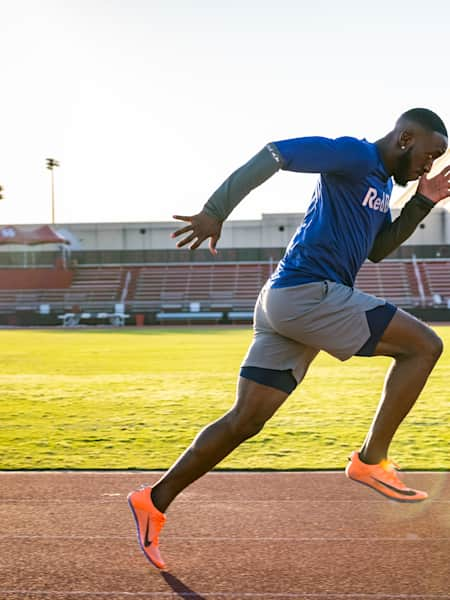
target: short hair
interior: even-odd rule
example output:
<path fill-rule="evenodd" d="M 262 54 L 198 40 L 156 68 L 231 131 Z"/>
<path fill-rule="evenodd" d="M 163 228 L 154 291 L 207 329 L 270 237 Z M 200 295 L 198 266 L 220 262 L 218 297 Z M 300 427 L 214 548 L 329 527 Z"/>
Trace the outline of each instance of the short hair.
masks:
<path fill-rule="evenodd" d="M 442 119 L 437 114 L 430 110 L 425 108 L 414 108 L 407 111 L 401 115 L 400 119 L 409 120 L 418 124 L 430 131 L 436 132 L 448 137 L 447 129 Z"/>

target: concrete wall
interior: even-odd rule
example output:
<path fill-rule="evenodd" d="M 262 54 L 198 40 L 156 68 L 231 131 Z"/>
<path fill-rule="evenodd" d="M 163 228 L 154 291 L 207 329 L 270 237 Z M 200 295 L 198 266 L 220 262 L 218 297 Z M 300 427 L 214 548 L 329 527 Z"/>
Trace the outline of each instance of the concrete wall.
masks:
<path fill-rule="evenodd" d="M 73 250 L 135 250 L 174 249 L 175 241 L 169 236 L 180 224 L 174 222 L 102 223 L 58 224 L 55 228 L 59 233 L 71 238 Z M 220 243 L 222 248 L 242 248 L 285 247 L 304 217 L 303 213 L 280 213 L 278 214 L 263 214 L 261 219 L 244 221 L 240 220 L 225 222 Z M 437 206 L 427 217 L 408 241 L 407 244 L 450 244 L 450 212 Z M 31 247 L 12 246 L 0 246 L 0 252 L 49 250 L 58 248 L 44 245 Z M 393 219 L 399 214 L 399 210 L 393 209 Z M 33 229 L 39 225 L 32 225 Z"/>
<path fill-rule="evenodd" d="M 450 244 L 450 213 L 446 210 L 436 206 L 422 222 L 410 238 L 408 239 L 407 244 L 416 245 L 439 244 Z M 400 209 L 394 209 L 392 213 L 394 219 L 400 212 Z"/>

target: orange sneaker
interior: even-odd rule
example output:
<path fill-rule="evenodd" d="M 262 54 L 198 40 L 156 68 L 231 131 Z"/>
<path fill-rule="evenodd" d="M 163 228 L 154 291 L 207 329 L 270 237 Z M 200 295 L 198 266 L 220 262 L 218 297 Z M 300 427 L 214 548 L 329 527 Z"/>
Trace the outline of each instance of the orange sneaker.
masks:
<path fill-rule="evenodd" d="M 368 486 L 374 489 L 385 496 L 391 499 L 402 502 L 416 502 L 425 500 L 429 495 L 425 492 L 408 488 L 399 478 L 396 472 L 397 466 L 392 460 L 386 460 L 374 465 L 370 465 L 365 463 L 360 460 L 358 452 L 354 451 L 350 455 L 348 464 L 345 471 L 347 477 L 353 480 Z"/>
<path fill-rule="evenodd" d="M 135 519 L 139 544 L 147 559 L 155 566 L 160 569 L 164 569 L 166 566 L 161 556 L 159 548 L 159 534 L 166 520 L 166 516 L 155 507 L 151 499 L 151 487 L 142 486 L 139 490 L 132 492 L 128 495 L 128 503 Z"/>

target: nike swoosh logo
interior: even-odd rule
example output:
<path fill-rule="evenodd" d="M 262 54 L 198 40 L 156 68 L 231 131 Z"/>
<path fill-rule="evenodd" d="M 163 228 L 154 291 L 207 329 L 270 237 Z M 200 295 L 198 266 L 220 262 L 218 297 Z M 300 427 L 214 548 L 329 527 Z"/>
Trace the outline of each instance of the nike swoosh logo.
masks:
<path fill-rule="evenodd" d="M 149 540 L 148 536 L 149 530 L 149 524 L 150 520 L 148 517 L 147 522 L 146 529 L 144 539 L 144 547 L 147 548 L 151 546 L 152 542 L 152 540 Z"/>
<path fill-rule="evenodd" d="M 373 480 L 385 487 L 401 495 L 408 496 L 415 496 L 416 492 L 412 490 L 407 490 L 399 489 L 394 486 L 392 486 L 374 477 L 372 477 Z"/>

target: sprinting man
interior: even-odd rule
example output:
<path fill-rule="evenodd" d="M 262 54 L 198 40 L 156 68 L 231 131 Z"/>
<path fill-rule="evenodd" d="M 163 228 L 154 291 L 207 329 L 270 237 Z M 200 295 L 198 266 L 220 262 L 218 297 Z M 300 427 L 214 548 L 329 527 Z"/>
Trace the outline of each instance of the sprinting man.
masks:
<path fill-rule="evenodd" d="M 348 477 L 400 502 L 418 502 L 427 498 L 427 493 L 407 487 L 399 477 L 393 463 L 388 457 L 389 445 L 397 429 L 416 401 L 442 351 L 442 341 L 427 325 L 386 301 L 354 289 L 355 278 L 365 259 L 379 262 L 407 239 L 434 205 L 450 195 L 450 165 L 433 178 L 426 178 L 435 160 L 446 152 L 448 141 L 447 130 L 442 120 L 429 109 L 415 108 L 401 115 L 392 131 L 374 143 L 349 137 L 334 139 L 307 137 L 270 143 L 225 181 L 196 215 L 173 217 L 189 223 L 173 233 L 172 237 L 183 236 L 176 246 L 195 249 L 208 238 L 210 251 L 215 254 L 223 223 L 239 202 L 252 190 L 280 170 L 319 174 L 317 185 L 303 222 L 294 235 L 280 263 L 259 294 L 254 313 L 254 338 L 241 366 L 235 403 L 228 412 L 202 430 L 187 449 L 153 487 L 144 487 L 130 494 L 128 500 L 136 522 L 140 546 L 148 560 L 160 569 L 165 567 L 159 548 L 159 535 L 166 519 L 165 512 L 176 496 L 190 484 L 209 471 L 247 439 L 257 434 L 301 382 L 315 356 L 322 350 L 343 361 L 353 356 L 388 356 L 394 359 L 386 377 L 380 402 L 367 436 L 359 450 L 351 453 L 346 471 Z M 396 220 L 392 223 L 389 204 L 393 184 L 392 179 L 401 186 L 419 178 L 418 191 L 405 206 Z"/>

